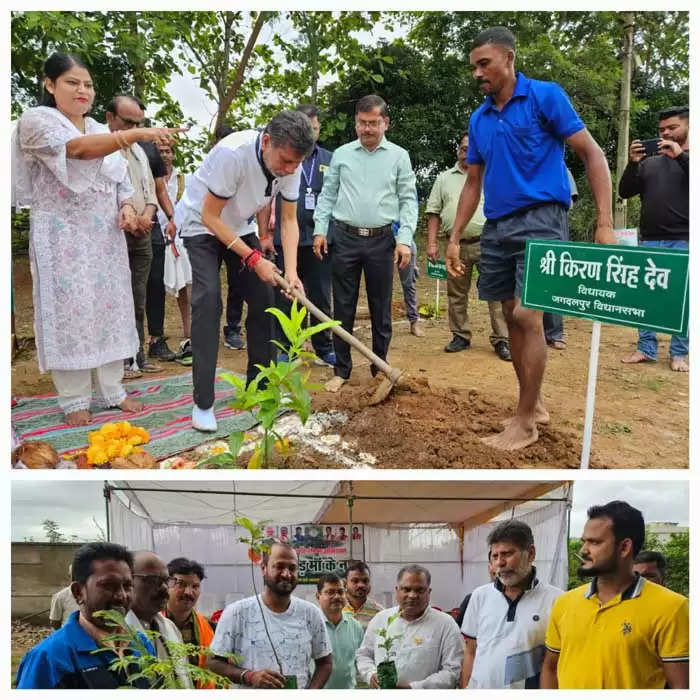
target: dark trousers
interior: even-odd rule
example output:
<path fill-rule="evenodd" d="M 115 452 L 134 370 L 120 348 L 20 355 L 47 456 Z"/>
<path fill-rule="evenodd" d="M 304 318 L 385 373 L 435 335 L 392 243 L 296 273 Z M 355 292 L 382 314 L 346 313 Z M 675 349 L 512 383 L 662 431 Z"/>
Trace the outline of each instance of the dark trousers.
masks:
<path fill-rule="evenodd" d="M 243 306 L 243 291 L 241 287 L 241 277 L 235 268 L 233 262 L 226 258 L 227 279 L 228 285 L 226 309 L 226 325 L 224 328 L 224 333 L 232 331 L 240 335 Z"/>
<path fill-rule="evenodd" d="M 547 312 L 543 314 L 543 322 L 545 337 L 548 342 L 563 341 L 564 337 L 564 323 L 562 315 Z"/>
<path fill-rule="evenodd" d="M 274 303 L 273 287 L 261 281 L 254 271 L 242 268 L 240 257 L 229 251 L 212 235 L 204 234 L 184 238 L 192 269 L 192 336 L 194 401 L 199 408 L 208 409 L 214 404 L 215 375 L 219 342 L 219 327 L 222 311 L 221 288 L 219 271 L 223 260 L 232 265 L 248 308 L 246 323 L 248 354 L 247 381 L 251 381 L 258 373 L 257 364 L 268 365 L 274 355 L 271 340 L 273 316 L 264 311 Z M 251 248 L 260 248 L 256 235 L 240 237 Z"/>
<path fill-rule="evenodd" d="M 164 336 L 165 299 L 166 295 L 164 281 L 165 244 L 152 241 L 152 248 L 153 256 L 147 284 L 146 299 L 146 314 L 149 334 L 152 338 Z"/>
<path fill-rule="evenodd" d="M 361 237 L 341 230 L 331 222 L 330 236 L 333 241 L 332 276 L 333 300 L 335 318 L 340 321 L 345 330 L 352 334 L 359 294 L 361 276 L 364 271 L 367 297 L 371 320 L 373 352 L 381 358 L 386 359 L 392 334 L 391 311 L 393 280 L 393 261 L 395 238 L 391 231 L 375 237 Z M 345 379 L 349 378 L 352 368 L 350 345 L 334 334 L 333 339 L 336 357 L 334 374 Z M 370 368 L 373 376 L 379 371 L 373 364 Z"/>
<path fill-rule="evenodd" d="M 143 350 L 144 340 L 144 319 L 146 303 L 146 292 L 153 254 L 150 236 L 143 238 L 137 238 L 129 233 L 125 233 L 127 244 L 131 278 L 132 291 L 135 314 L 135 322 L 140 344 L 139 350 Z"/>
<path fill-rule="evenodd" d="M 314 255 L 312 246 L 302 246 L 297 249 L 297 274 L 303 283 L 307 298 L 323 312 L 331 316 L 331 247 L 328 254 L 321 261 Z M 326 330 L 312 336 L 311 340 L 314 351 L 320 358 L 333 350 L 332 334 L 330 330 Z M 291 308 L 291 301 L 280 292 L 279 288 L 275 288 L 275 296 L 276 306 L 289 315 Z M 276 339 L 285 346 L 289 343 L 276 320 L 274 323 Z M 276 246 L 278 268 L 285 269 L 283 249 Z M 312 325 L 320 322 L 312 317 L 308 320 Z"/>

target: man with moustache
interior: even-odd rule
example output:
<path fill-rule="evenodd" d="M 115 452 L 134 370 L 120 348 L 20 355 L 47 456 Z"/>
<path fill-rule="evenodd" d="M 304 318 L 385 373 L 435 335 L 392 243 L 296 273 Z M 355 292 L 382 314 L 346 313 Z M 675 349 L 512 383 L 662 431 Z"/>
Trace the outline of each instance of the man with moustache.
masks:
<path fill-rule="evenodd" d="M 286 266 L 284 275 L 290 286 L 303 289 L 297 274 L 297 251 L 299 232 L 296 212 L 302 162 L 314 146 L 313 128 L 307 116 L 297 111 L 283 111 L 274 116 L 262 132 L 251 130 L 233 133 L 218 142 L 188 181 L 180 204 L 183 220 L 180 233 L 189 255 L 192 269 L 192 336 L 194 403 L 191 426 L 200 431 L 216 432 L 217 424 L 214 412 L 215 376 L 219 343 L 219 325 L 222 308 L 219 270 L 223 260 L 234 265 L 248 309 L 246 324 L 248 352 L 247 383 L 258 377 L 259 365 L 267 366 L 273 358 L 274 347 L 271 343 L 273 317 L 265 309 L 274 305 L 274 275 L 279 272 L 274 264 L 262 256 L 260 240 L 249 230 L 249 220 L 260 212 L 259 224 L 261 232 L 267 229 L 270 203 L 279 192 L 282 197 L 280 221 L 282 245 Z"/>
<path fill-rule="evenodd" d="M 645 247 L 668 248 L 687 250 L 689 243 L 689 106 L 664 109 L 659 115 L 659 135 L 658 154 L 647 157 L 642 143 L 637 139 L 630 144 L 629 161 L 619 182 L 619 194 L 623 199 L 639 195 L 641 200 L 641 213 L 639 230 L 640 244 Z M 635 364 L 657 360 L 657 339 L 656 332 L 640 328 L 637 350 L 621 361 L 627 364 Z M 689 338 L 673 335 L 670 344 L 670 366 L 673 371 L 688 372 Z"/>
<path fill-rule="evenodd" d="M 264 586 L 263 594 L 234 602 L 226 607 L 217 625 L 211 648 L 215 655 L 208 662 L 208 668 L 244 687 L 282 689 L 290 676 L 296 677 L 296 688 L 323 689 L 332 671 L 332 649 L 321 611 L 313 604 L 291 595 L 296 587 L 298 578 L 298 558 L 291 544 L 278 541 L 273 543 L 269 553 L 264 554 L 261 564 Z M 244 666 L 235 665 L 226 660 L 232 654 L 242 657 Z"/>
<path fill-rule="evenodd" d="M 386 650 L 380 646 L 382 638 L 377 632 L 386 627 L 390 617 L 399 615 L 389 626 L 388 633 L 393 637 L 398 637 L 394 643 L 395 654 L 394 658 L 398 680 L 396 689 L 456 689 L 464 656 L 462 636 L 452 616 L 430 607 L 431 575 L 427 569 L 416 564 L 402 567 L 397 576 L 396 594 L 397 606 L 379 612 L 369 623 L 361 646 L 356 653 L 358 675 L 372 688 L 378 688 L 377 665 L 388 658 Z"/>
<path fill-rule="evenodd" d="M 385 133 L 389 126 L 388 106 L 379 95 L 367 95 L 358 100 L 355 107 L 355 129 L 358 139 L 338 148 L 333 154 L 314 213 L 314 253 L 320 259 L 327 255 L 329 243 L 334 244 L 331 262 L 334 316 L 348 333 L 353 331 L 361 278 L 364 273 L 372 330 L 372 351 L 382 359 L 386 359 L 392 334 L 391 309 L 394 264 L 398 262 L 400 270 L 410 265 L 411 245 L 417 222 L 418 206 L 414 174 L 408 152 L 386 139 Z M 335 360 L 334 377 L 324 385 L 328 391 L 337 392 L 349 378 L 352 370 L 350 345 L 334 334 Z M 395 221 L 401 222 L 395 238 L 393 226 Z M 371 364 L 371 376 L 376 376 L 378 369 Z"/>
<path fill-rule="evenodd" d="M 545 650 L 544 643 L 548 617 L 554 601 L 563 593 L 560 589 L 538 580 L 534 564 L 536 553 L 532 531 L 526 523 L 516 520 L 509 520 L 498 524 L 486 538 L 490 549 L 490 566 L 496 576 L 495 581 L 478 588 L 473 592 L 463 620 L 462 631 L 466 638 L 466 647 L 463 679 L 469 689 L 520 688 L 538 688 L 540 671 Z"/>
<path fill-rule="evenodd" d="M 99 610 L 113 610 L 125 615 L 131 603 L 133 560 L 132 554 L 122 546 L 106 542 L 99 542 L 84 545 L 77 550 L 73 558 L 71 591 L 80 609 L 72 614 L 65 625 L 26 654 L 21 661 L 17 672 L 16 685 L 17 689 L 114 689 L 128 685 L 139 688 L 149 688 L 148 683 L 143 678 L 133 682 L 127 682 L 128 672 L 109 670 L 110 665 L 117 657 L 113 651 L 94 652 L 104 648 L 103 639 L 116 631 L 95 614 Z"/>
<path fill-rule="evenodd" d="M 347 602 L 343 610 L 357 620 L 365 630 L 373 617 L 385 607 L 368 597 L 371 590 L 369 567 L 364 562 L 357 560 L 349 561 L 344 574 L 345 586 Z"/>
<path fill-rule="evenodd" d="M 164 660 L 170 659 L 170 654 L 164 641 L 168 641 L 182 644 L 183 640 L 177 626 L 160 612 L 168 600 L 168 585 L 169 577 L 165 562 L 152 552 L 142 551 L 134 554 L 134 582 L 131 608 L 126 617 L 127 624 L 134 629 L 141 632 L 148 630 L 159 633 L 153 642 L 157 657 Z M 181 688 L 194 688 L 186 668 L 176 668 L 178 683 Z"/>
<path fill-rule="evenodd" d="M 355 652 L 362 642 L 364 634 L 364 629 L 351 615 L 343 612 L 346 598 L 342 579 L 337 574 L 323 574 L 318 580 L 316 598 L 325 617 L 326 629 L 328 633 L 332 649 L 332 672 L 324 687 L 326 689 L 351 689 L 356 687 Z"/>
<path fill-rule="evenodd" d="M 593 577 L 590 584 L 578 587 L 562 595 L 552 607 L 546 638 L 546 653 L 541 676 L 541 688 L 608 689 L 689 688 L 689 612 L 687 598 L 645 579 L 634 571 L 634 559 L 644 545 L 645 527 L 643 513 L 622 501 L 614 501 L 605 505 L 590 507 L 582 536 L 580 576 Z"/>
<path fill-rule="evenodd" d="M 568 239 L 567 211 L 572 198 L 563 155 L 566 144 L 584 161 L 597 211 L 595 242 L 614 244 L 611 179 L 605 155 L 588 131 L 564 92 L 556 83 L 530 79 L 515 70 L 516 38 L 506 27 L 492 27 L 480 33 L 474 40 L 470 54 L 471 71 L 486 99 L 470 118 L 467 160 L 468 174 L 459 202 L 446 253 L 446 265 L 451 276 L 463 275 L 459 244 L 463 228 L 477 210 L 483 182 L 485 223 L 481 235 L 481 258 L 478 285 L 480 299 L 501 302 L 508 327 L 512 359 L 519 387 L 518 407 L 501 433 L 483 439 L 490 446 L 505 450 L 521 449 L 539 440 L 537 424 L 550 421 L 540 395 L 547 355 L 541 311 L 522 307 L 520 303 L 526 242 L 533 239 L 559 241 Z"/>
<path fill-rule="evenodd" d="M 172 621 L 178 629 L 184 643 L 192 643 L 205 648 L 209 647 L 213 639 L 214 633 L 207 619 L 195 610 L 201 591 L 201 583 L 205 577 L 204 568 L 198 562 L 180 557 L 169 562 L 167 566 L 169 578 L 168 583 L 168 599 L 166 607 L 162 612 L 163 616 Z M 206 655 L 197 655 L 189 658 L 190 663 L 205 668 L 206 664 Z"/>

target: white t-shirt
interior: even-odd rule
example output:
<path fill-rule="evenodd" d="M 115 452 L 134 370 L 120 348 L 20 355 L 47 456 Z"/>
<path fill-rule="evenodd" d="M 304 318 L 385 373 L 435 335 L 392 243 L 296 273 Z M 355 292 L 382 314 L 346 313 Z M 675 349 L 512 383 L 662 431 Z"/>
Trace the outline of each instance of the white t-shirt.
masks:
<path fill-rule="evenodd" d="M 260 148 L 261 133 L 253 129 L 231 134 L 220 141 L 209 153 L 201 165 L 188 181 L 182 199 L 183 218 L 181 236 L 185 237 L 204 234 L 214 235 L 201 223 L 201 212 L 205 196 L 209 192 L 219 198 L 228 200 L 221 212 L 221 220 L 238 235 L 251 234 L 249 220 L 279 193 L 287 201 L 297 201 L 299 193 L 301 165 L 290 175 L 278 178 L 265 169 Z"/>
<path fill-rule="evenodd" d="M 281 614 L 271 611 L 258 596 L 265 612 L 265 619 L 285 675 L 297 675 L 297 688 L 306 688 L 310 680 L 309 670 L 313 661 L 331 654 L 332 649 L 322 613 L 314 604 L 292 596 L 287 610 Z M 243 657 L 241 667 L 252 670 L 268 669 L 277 671 L 278 667 L 264 627 L 258 602 L 254 596 L 234 602 L 226 607 L 217 625 L 214 638 L 210 647 L 215 654 L 224 657 L 232 652 Z"/>
<path fill-rule="evenodd" d="M 60 621 L 62 626 L 66 622 L 69 616 L 75 611 L 80 609 L 72 594 L 70 586 L 67 586 L 56 593 L 52 596 L 49 617 L 51 621 Z"/>
<path fill-rule="evenodd" d="M 545 649 L 544 644 L 548 621 L 553 603 L 564 591 L 535 579 L 517 602 L 508 600 L 498 583 L 489 583 L 474 590 L 468 604 L 462 626 L 463 634 L 476 640 L 476 653 L 468 688 L 524 688 L 534 684 L 541 669 Z"/>

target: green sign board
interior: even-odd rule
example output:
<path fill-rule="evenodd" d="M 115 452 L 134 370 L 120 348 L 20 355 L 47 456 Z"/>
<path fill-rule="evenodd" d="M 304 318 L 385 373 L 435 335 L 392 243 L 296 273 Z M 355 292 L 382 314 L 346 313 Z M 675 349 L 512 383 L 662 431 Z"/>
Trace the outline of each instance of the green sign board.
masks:
<path fill-rule="evenodd" d="M 684 250 L 542 241 L 528 241 L 526 245 L 522 300 L 523 306 L 567 315 L 583 317 L 613 324 L 647 328 L 651 330 L 680 335 L 687 334 L 689 297 L 688 252 Z"/>
<path fill-rule="evenodd" d="M 446 265 L 444 260 L 436 260 L 434 263 L 429 260 L 427 262 L 427 273 L 428 277 L 436 279 L 441 279 L 446 280 L 448 276 Z"/>

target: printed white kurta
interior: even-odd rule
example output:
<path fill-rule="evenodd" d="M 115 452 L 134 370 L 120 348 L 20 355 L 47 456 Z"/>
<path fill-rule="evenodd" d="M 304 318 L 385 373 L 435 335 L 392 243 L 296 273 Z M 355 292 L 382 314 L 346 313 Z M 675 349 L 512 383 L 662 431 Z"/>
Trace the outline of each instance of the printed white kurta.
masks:
<path fill-rule="evenodd" d="M 83 134 L 55 108 L 38 107 L 27 110 L 19 121 L 13 144 L 13 194 L 18 206 L 30 206 L 30 257 L 35 315 L 35 334 L 40 370 L 85 370 L 134 355 L 138 349 L 128 256 L 124 234 L 118 227 L 118 206 L 133 193 L 128 177 L 126 161 L 119 152 L 98 159 L 80 160 L 66 158 L 66 143 Z M 87 117 L 85 123 L 86 134 L 104 133 L 108 128 Z"/>

